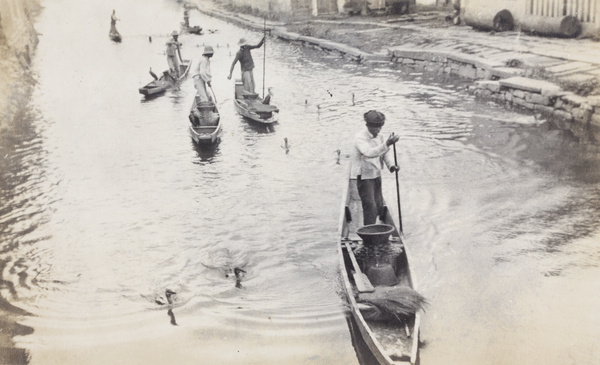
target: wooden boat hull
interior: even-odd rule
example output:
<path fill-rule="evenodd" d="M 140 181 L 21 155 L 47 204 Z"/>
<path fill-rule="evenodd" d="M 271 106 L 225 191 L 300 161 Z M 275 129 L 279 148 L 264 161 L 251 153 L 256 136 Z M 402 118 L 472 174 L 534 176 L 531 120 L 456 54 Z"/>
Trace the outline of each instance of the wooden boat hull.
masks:
<path fill-rule="evenodd" d="M 109 32 L 109 38 L 113 41 L 118 43 L 121 42 L 122 38 L 119 32 L 115 30 Z"/>
<path fill-rule="evenodd" d="M 147 97 L 157 96 L 163 93 L 167 90 L 173 87 L 183 80 L 187 75 L 192 64 L 191 60 L 183 60 L 183 62 L 180 66 L 180 74 L 179 78 L 175 79 L 169 76 L 168 70 L 163 72 L 163 74 L 158 80 L 154 80 L 142 87 L 138 89 L 139 93 Z"/>
<path fill-rule="evenodd" d="M 252 105 L 243 100 L 235 99 L 234 101 L 234 105 L 237 112 L 244 117 L 252 121 L 260 124 L 269 125 L 276 123 L 278 120 L 278 110 L 264 113 L 257 112 L 253 109 Z"/>
<path fill-rule="evenodd" d="M 186 27 L 184 23 L 182 23 L 181 26 L 181 32 L 184 33 L 188 33 L 197 35 L 201 35 L 203 34 L 202 31 L 203 29 L 199 26 L 192 26 Z"/>
<path fill-rule="evenodd" d="M 352 315 L 357 325 L 358 331 L 372 354 L 377 360 L 379 364 L 394 365 L 408 365 L 417 363 L 420 326 L 420 313 L 408 317 L 402 324 L 398 321 L 376 321 L 366 318 L 363 312 L 369 309 L 360 300 L 353 274 L 354 270 L 351 259 L 346 247 L 352 249 L 362 246 L 362 242 L 356 231 L 363 223 L 362 208 L 355 179 L 349 179 L 343 195 L 339 225 L 338 248 L 339 262 L 342 279 Z M 399 281 L 398 286 L 407 286 L 416 290 L 416 284 L 412 277 L 408 259 L 407 245 L 404 239 L 400 237 L 393 220 L 386 208 L 386 212 L 382 222 L 393 226 L 394 230 L 390 237 L 390 245 L 401 245 L 401 251 L 395 259 L 395 273 Z M 364 261 L 359 262 L 359 266 L 364 265 Z"/>
<path fill-rule="evenodd" d="M 235 89 L 234 106 L 237 112 L 244 117 L 256 123 L 264 125 L 270 125 L 278 122 L 279 116 L 279 109 L 275 106 L 263 104 L 263 100 L 255 94 L 250 97 L 244 96 L 243 87 L 241 80 L 236 80 Z"/>
<path fill-rule="evenodd" d="M 198 96 L 196 95 L 189 114 L 190 126 L 190 133 L 195 143 L 203 145 L 216 143 L 220 139 L 221 125 L 220 115 L 216 103 L 211 103 L 209 104 L 200 102 Z"/>

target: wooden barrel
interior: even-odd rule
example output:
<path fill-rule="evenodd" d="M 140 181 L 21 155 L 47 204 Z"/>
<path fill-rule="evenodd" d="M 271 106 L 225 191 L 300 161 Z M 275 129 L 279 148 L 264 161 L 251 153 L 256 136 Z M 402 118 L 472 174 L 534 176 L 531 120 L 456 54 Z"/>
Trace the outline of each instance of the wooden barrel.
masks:
<path fill-rule="evenodd" d="M 499 32 L 513 30 L 514 28 L 514 20 L 510 11 L 505 9 L 500 11 L 483 10 L 476 12 L 465 12 L 463 19 L 466 24 L 473 27 L 473 28 L 485 30 L 493 30 Z"/>
<path fill-rule="evenodd" d="M 575 16 L 553 17 L 530 16 L 523 19 L 521 26 L 522 31 L 543 35 L 562 37 L 570 38 L 579 36 L 582 30 L 582 26 L 579 20 Z"/>

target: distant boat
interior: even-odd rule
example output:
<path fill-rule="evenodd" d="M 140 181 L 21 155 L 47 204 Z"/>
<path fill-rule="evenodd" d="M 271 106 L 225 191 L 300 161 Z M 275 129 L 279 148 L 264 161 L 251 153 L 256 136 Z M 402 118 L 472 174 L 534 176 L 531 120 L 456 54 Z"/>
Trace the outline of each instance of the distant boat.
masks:
<path fill-rule="evenodd" d="M 259 124 L 266 125 L 270 125 L 278 121 L 279 109 L 275 106 L 263 103 L 263 99 L 257 94 L 244 91 L 242 81 L 238 79 L 235 84 L 235 92 L 234 105 L 237 112 L 244 117 Z"/>
<path fill-rule="evenodd" d="M 181 32 L 184 33 L 189 33 L 198 35 L 202 35 L 202 27 L 198 26 L 186 26 L 182 21 L 181 26 Z"/>
<path fill-rule="evenodd" d="M 194 141 L 198 144 L 211 144 L 216 142 L 220 139 L 221 125 L 220 115 L 217 106 L 214 102 L 201 102 L 198 95 L 196 95 L 193 102 L 189 115 L 189 119 L 191 123 L 190 128 L 190 133 Z M 216 100 L 213 94 L 213 100 Z"/>
<path fill-rule="evenodd" d="M 164 71 L 160 78 L 156 78 L 156 74 L 152 76 L 156 79 L 142 87 L 138 89 L 140 93 L 147 97 L 157 96 L 163 93 L 168 89 L 176 85 L 187 76 L 192 63 L 191 60 L 183 60 L 183 62 L 179 65 L 180 69 L 180 74 L 179 78 L 175 78 L 170 74 L 169 70 Z"/>

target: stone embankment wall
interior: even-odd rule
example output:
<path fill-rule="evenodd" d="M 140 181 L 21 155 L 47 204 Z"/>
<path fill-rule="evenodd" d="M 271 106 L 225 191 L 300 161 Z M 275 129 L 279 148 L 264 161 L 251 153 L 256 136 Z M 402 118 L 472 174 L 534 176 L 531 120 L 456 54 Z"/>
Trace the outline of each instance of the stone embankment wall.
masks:
<path fill-rule="evenodd" d="M 305 36 L 275 28 L 272 34 L 289 41 L 299 41 L 329 51 L 336 51 L 359 62 L 372 63 L 394 63 L 424 71 L 454 75 L 473 80 L 474 84 L 468 88 L 470 93 L 480 97 L 513 107 L 522 108 L 542 115 L 554 121 L 563 128 L 567 128 L 583 139 L 600 139 L 600 96 L 584 97 L 563 90 L 554 83 L 519 76 L 524 70 L 508 67 L 501 63 L 469 55 L 449 52 L 400 49 L 390 49 L 387 55 L 365 53 L 358 49 L 326 40 Z"/>
<path fill-rule="evenodd" d="M 38 41 L 37 34 L 33 26 L 34 18 L 40 9 L 39 0 L 0 0 L 0 131 L 14 121 L 28 99 L 31 87 L 35 81 L 30 69 L 31 59 Z"/>
<path fill-rule="evenodd" d="M 600 140 L 600 96 L 584 97 L 563 90 L 557 85 L 549 82 L 522 77 L 523 69 L 508 67 L 500 62 L 460 53 L 443 51 L 414 49 L 390 48 L 387 54 L 372 54 L 350 46 L 323 39 L 301 35 L 287 30 L 284 26 L 266 25 L 274 36 L 292 42 L 298 42 L 330 52 L 336 52 L 353 61 L 365 63 L 396 64 L 429 72 L 444 73 L 474 80 L 468 91 L 476 96 L 544 115 L 561 127 L 572 131 L 583 140 Z M 203 11 L 211 16 L 223 19 L 257 29 L 262 29 L 262 24 L 257 24 L 251 21 L 217 11 Z"/>
<path fill-rule="evenodd" d="M 390 55 L 392 62 L 414 67 L 418 69 L 455 75 L 474 80 L 474 84 L 469 87 L 469 93 L 504 104 L 522 108 L 545 116 L 574 131 L 579 137 L 600 139 L 600 96 L 584 97 L 563 90 L 557 85 L 551 82 L 527 78 L 519 76 L 523 70 L 507 67 L 500 63 L 467 55 L 442 52 L 426 52 L 410 50 L 397 50 L 390 50 Z"/>

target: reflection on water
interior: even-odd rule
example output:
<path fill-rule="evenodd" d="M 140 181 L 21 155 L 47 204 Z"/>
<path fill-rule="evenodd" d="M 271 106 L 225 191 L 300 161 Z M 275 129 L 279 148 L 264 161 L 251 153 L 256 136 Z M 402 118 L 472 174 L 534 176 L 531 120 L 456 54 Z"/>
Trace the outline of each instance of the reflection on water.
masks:
<path fill-rule="evenodd" d="M 219 137 L 215 143 L 203 145 L 194 143 L 192 138 L 190 137 L 191 143 L 201 161 L 194 162 L 201 165 L 206 164 L 210 164 L 217 161 L 219 158 L 220 153 L 219 150 L 219 145 L 221 141 Z"/>
<path fill-rule="evenodd" d="M 0 354 L 16 363 L 59 364 L 104 363 L 206 363 L 357 364 L 356 343 L 349 330 L 345 300 L 340 284 L 335 242 L 341 194 L 353 135 L 364 126 L 362 115 L 368 109 L 379 109 L 387 115 L 383 133 L 395 132 L 401 136 L 398 146 L 403 224 L 415 277 L 432 306 L 423 317 L 421 361 L 428 364 L 465 363 L 532 364 L 597 363 L 596 344 L 600 322 L 588 313 L 600 303 L 588 293 L 598 291 L 600 190 L 598 145 L 579 140 L 537 116 L 513 112 L 470 98 L 459 80 L 443 76 L 349 63 L 332 54 L 270 39 L 267 54 L 267 83 L 276 88 L 281 121 L 269 130 L 246 121 L 236 113 L 231 98 L 234 85 L 227 80 L 233 46 L 242 35 L 257 41 L 262 35 L 192 12 L 190 22 L 219 32 L 181 38 L 183 56 L 198 60 L 204 44 L 218 45 L 211 63 L 223 126 L 221 142 L 210 147 L 196 146 L 189 135 L 188 112 L 195 92 L 190 78 L 153 100 L 141 99 L 137 89 L 148 81 L 148 67 L 158 70 L 166 67 L 164 44 L 183 14 L 177 2 L 120 1 L 113 5 L 68 1 L 47 4 L 37 27 L 42 35 L 34 66 L 40 79 L 23 122 L 0 135 L 0 216 L 1 308 L 5 316 Z M 107 19 L 97 20 L 97 14 L 110 14 L 114 6 L 121 17 L 122 44 L 114 44 L 106 38 Z M 384 174 L 384 194 L 393 202 L 394 174 Z M 255 50 L 256 80 L 262 80 L 261 50 Z M 177 294 L 172 304 L 166 297 L 167 288 Z"/>

